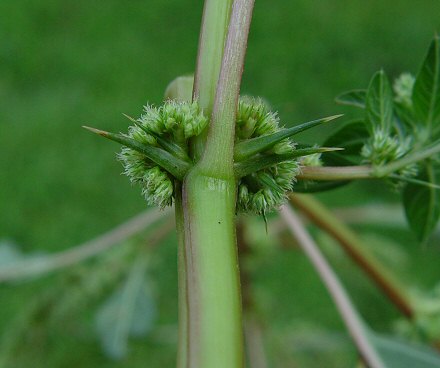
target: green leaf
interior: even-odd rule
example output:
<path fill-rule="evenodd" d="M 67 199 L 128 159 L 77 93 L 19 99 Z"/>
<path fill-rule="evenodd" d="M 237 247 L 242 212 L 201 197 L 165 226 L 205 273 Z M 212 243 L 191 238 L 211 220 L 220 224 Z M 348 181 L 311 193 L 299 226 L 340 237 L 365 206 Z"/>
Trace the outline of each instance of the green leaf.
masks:
<path fill-rule="evenodd" d="M 367 91 L 366 106 L 366 111 L 367 121 L 372 131 L 376 130 L 380 130 L 386 133 L 390 131 L 393 118 L 393 95 L 391 87 L 385 72 L 382 70 L 375 73 L 371 80 Z"/>
<path fill-rule="evenodd" d="M 417 118 L 428 130 L 428 132 L 434 132 L 434 139 L 440 132 L 440 40 L 438 36 L 436 36 L 431 43 L 428 53 L 416 78 L 412 97 L 414 110 Z"/>
<path fill-rule="evenodd" d="M 113 359 L 121 359 L 126 356 L 128 349 L 128 341 L 129 337 L 142 337 L 149 333 L 153 328 L 156 317 L 156 307 L 152 293 L 151 284 L 147 282 L 145 275 L 145 262 L 141 259 L 134 264 L 125 283 L 112 294 L 102 305 L 98 310 L 95 317 L 96 321 L 96 328 L 103 350 L 107 356 Z"/>
<path fill-rule="evenodd" d="M 326 139 L 324 145 L 330 147 L 339 147 L 344 148 L 344 154 L 359 154 L 359 153 L 369 136 L 368 130 L 367 130 L 363 121 L 359 120 L 355 120 L 350 122 L 338 130 L 332 135 Z"/>
<path fill-rule="evenodd" d="M 316 181 L 304 180 L 300 180 L 293 186 L 292 190 L 293 192 L 302 193 L 313 193 L 322 192 L 338 188 L 342 186 L 346 185 L 350 183 L 350 181 Z"/>
<path fill-rule="evenodd" d="M 416 119 L 415 119 L 413 110 L 409 108 L 398 103 L 394 103 L 394 111 L 398 122 L 400 126 L 400 130 L 404 132 L 404 133 L 408 132 L 408 134 L 413 134 L 412 131 L 414 131 L 416 124 Z"/>
<path fill-rule="evenodd" d="M 179 180 L 183 180 L 183 178 L 191 166 L 191 164 L 174 156 L 168 152 L 160 148 L 143 144 L 122 134 L 116 134 L 85 126 L 82 127 L 96 134 L 104 137 L 108 139 L 119 143 L 143 154 L 167 171 L 172 175 Z"/>
<path fill-rule="evenodd" d="M 432 187 L 423 186 L 413 183 L 409 183 L 406 187 L 403 194 L 403 202 L 407 219 L 411 228 L 415 233 L 421 242 L 425 242 L 429 237 L 435 228 L 440 216 L 440 191 Z M 440 165 L 430 160 L 425 163 L 425 166 L 416 179 L 436 185 L 440 185 Z"/>
<path fill-rule="evenodd" d="M 360 164 L 362 158 L 360 155 L 361 149 L 369 137 L 369 134 L 364 122 L 365 121 L 356 120 L 350 122 L 338 130 L 323 143 L 324 146 L 333 147 L 339 147 L 344 148 L 343 153 L 333 152 L 328 154 L 323 158 L 326 165 L 331 166 L 343 166 L 356 164 Z"/>
<path fill-rule="evenodd" d="M 390 337 L 388 337 L 369 331 L 368 336 L 370 341 L 375 347 L 387 368 L 440 368 L 440 355 L 434 350 L 426 346 L 412 344 Z"/>
<path fill-rule="evenodd" d="M 365 108 L 366 102 L 365 104 L 367 92 L 365 89 L 355 89 L 353 90 L 347 91 L 342 93 L 335 98 L 335 100 L 338 104 L 358 107 L 361 108 Z"/>
<path fill-rule="evenodd" d="M 235 175 L 238 179 L 257 171 L 267 168 L 279 163 L 295 159 L 296 158 L 310 155 L 318 153 L 323 153 L 336 151 L 341 150 L 341 148 L 319 147 L 313 147 L 309 148 L 296 149 L 289 153 L 283 154 L 277 154 L 263 155 L 256 157 L 243 161 L 238 162 L 234 164 L 234 169 Z"/>
<path fill-rule="evenodd" d="M 275 133 L 262 136 L 246 140 L 236 144 L 234 148 L 234 161 L 241 161 L 254 155 L 268 150 L 281 141 L 294 135 L 321 124 L 329 122 L 342 116 L 341 114 L 328 117 L 304 123 L 287 129 L 283 129 Z"/>

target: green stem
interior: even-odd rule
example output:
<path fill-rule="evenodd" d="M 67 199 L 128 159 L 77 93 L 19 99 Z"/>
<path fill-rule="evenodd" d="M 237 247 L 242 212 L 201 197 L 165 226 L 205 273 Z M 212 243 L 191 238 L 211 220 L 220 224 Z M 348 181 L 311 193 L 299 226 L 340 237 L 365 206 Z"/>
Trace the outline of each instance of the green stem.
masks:
<path fill-rule="evenodd" d="M 350 166 L 330 167 L 308 166 L 302 167 L 300 176 L 299 174 L 297 179 L 306 180 L 328 181 L 337 180 L 344 180 L 367 179 L 372 179 L 376 177 L 373 174 L 373 167 L 364 165 L 366 166 Z"/>
<path fill-rule="evenodd" d="M 189 172 L 184 181 L 183 188 L 183 202 L 185 235 L 188 306 L 188 368 L 240 368 L 244 366 L 243 349 L 243 338 L 241 314 L 241 302 L 235 230 L 236 181 L 233 169 L 233 151 L 236 110 L 247 39 L 254 0 L 234 0 L 220 75 L 206 147 L 201 159 Z"/>
<path fill-rule="evenodd" d="M 419 151 L 414 152 L 402 158 L 382 166 L 371 166 L 367 165 L 351 166 L 329 167 L 303 167 L 298 179 L 307 180 L 329 181 L 334 180 L 346 180 L 382 178 L 390 175 L 408 165 L 419 162 L 436 155 L 440 152 L 440 142 L 435 142 L 435 143 Z"/>
<path fill-rule="evenodd" d="M 205 149 L 201 161 L 201 166 L 211 171 L 224 175 L 229 175 L 233 169 L 234 139 L 235 141 L 235 120 L 243 68 L 247 45 L 248 34 L 253 10 L 254 0 L 235 0 L 233 6 L 223 58 L 215 98 L 211 121 Z"/>
<path fill-rule="evenodd" d="M 405 292 L 405 288 L 399 283 L 392 273 L 381 264 L 368 250 L 352 230 L 336 217 L 322 204 L 310 196 L 294 194 L 289 197 L 291 202 L 297 207 L 314 223 L 336 239 L 341 246 L 345 251 L 363 270 L 376 284 L 404 315 L 409 318 L 414 317 L 414 310 L 411 301 Z"/>
<path fill-rule="evenodd" d="M 199 48 L 196 65 L 196 71 L 194 79 L 193 100 L 198 100 L 199 104 L 207 116 L 211 115 L 215 97 L 216 88 L 219 76 L 224 47 L 232 5 L 232 0 L 205 0 L 199 43 Z M 203 152 L 207 131 L 194 138 L 192 142 L 193 158 L 197 161 Z"/>
<path fill-rule="evenodd" d="M 358 313 L 344 287 L 335 273 L 302 223 L 300 219 L 292 210 L 289 206 L 282 206 L 280 212 L 281 215 L 292 235 L 296 240 L 310 261 L 326 287 L 334 303 L 352 338 L 355 343 L 362 358 L 369 368 L 385 368 L 387 367 L 377 349 L 370 341 L 367 327 Z"/>
<path fill-rule="evenodd" d="M 187 292 L 187 281 L 186 262 L 185 241 L 184 222 L 182 202 L 182 187 L 180 183 L 176 182 L 175 187 L 175 214 L 178 243 L 178 335 L 177 368 L 188 368 L 187 361 L 188 341 L 187 337 L 188 331 L 188 320 L 187 316 L 188 312 L 187 305 L 188 301 Z"/>
<path fill-rule="evenodd" d="M 205 175 L 197 170 L 193 170 L 185 181 L 183 202 L 184 207 L 186 256 L 187 264 L 188 290 L 188 329 L 189 347 L 188 366 L 196 368 L 232 367 L 243 367 L 243 346 L 241 324 L 241 306 L 236 243 L 234 227 L 235 211 L 235 178 L 217 178 Z"/>

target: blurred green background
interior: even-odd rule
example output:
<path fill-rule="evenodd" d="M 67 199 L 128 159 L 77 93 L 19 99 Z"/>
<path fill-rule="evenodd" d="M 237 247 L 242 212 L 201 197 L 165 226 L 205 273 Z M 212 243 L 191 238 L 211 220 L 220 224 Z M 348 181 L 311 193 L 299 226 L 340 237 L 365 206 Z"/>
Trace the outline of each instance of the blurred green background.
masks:
<path fill-rule="evenodd" d="M 108 230 L 146 207 L 137 187 L 131 187 L 114 155 L 120 147 L 93 136 L 80 128 L 84 124 L 114 131 L 124 131 L 128 124 L 122 113 L 137 117 L 146 103 L 160 103 L 167 83 L 177 76 L 193 72 L 203 2 L 178 0 L 116 1 L 1 0 L 0 6 L 0 239 L 17 244 L 23 252 L 57 252 L 68 248 Z M 241 92 L 265 97 L 280 114 L 282 122 L 288 125 L 332 114 L 350 111 L 333 104 L 334 96 L 347 89 L 366 87 L 373 72 L 383 67 L 392 78 L 405 71 L 416 72 L 434 32 L 440 29 L 440 4 L 439 0 L 335 1 L 256 1 Z M 321 368 L 329 355 L 341 357 L 334 367 L 354 366 L 356 358 L 334 308 L 308 263 L 299 252 L 280 253 L 261 246 L 269 256 L 254 262 L 255 285 L 266 320 L 269 356 L 274 367 L 307 366 Z M 174 366 L 175 336 L 159 339 L 150 336 L 133 342 L 130 353 L 123 360 L 113 361 L 103 353 L 93 331 L 94 304 L 77 310 L 70 319 L 70 329 L 59 325 L 48 327 L 42 321 L 23 342 L 19 359 L 7 367 L 107 367 Z M 176 330 L 176 260 L 174 235 L 158 250 L 150 272 L 155 284 L 158 307 L 157 328 Z M 370 324 L 386 332 L 398 314 L 348 262 L 341 258 L 338 263 L 357 304 Z M 411 260 L 402 273 L 406 280 L 431 288 L 438 279 L 438 246 L 421 249 L 408 231 L 381 233 L 403 243 L 398 249 Z M 56 274 L 37 281 L 0 286 L 0 332 L 7 332 L 9 324 L 25 306 L 55 284 L 60 276 Z M 346 206 L 380 200 L 397 201 L 397 196 L 386 193 L 381 185 L 355 185 L 320 196 L 329 204 Z M 320 143 L 327 133 L 314 131 L 303 139 Z M 294 334 L 304 331 L 304 339 Z"/>

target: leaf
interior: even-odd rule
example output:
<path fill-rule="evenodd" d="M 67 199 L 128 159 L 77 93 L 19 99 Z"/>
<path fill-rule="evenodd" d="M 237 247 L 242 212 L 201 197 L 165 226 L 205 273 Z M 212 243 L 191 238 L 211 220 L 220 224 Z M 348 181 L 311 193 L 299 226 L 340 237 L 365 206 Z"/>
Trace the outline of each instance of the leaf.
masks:
<path fill-rule="evenodd" d="M 369 134 L 367 130 L 363 121 L 359 120 L 355 120 L 350 122 L 338 130 L 332 135 L 325 140 L 324 146 L 335 147 L 339 147 L 344 148 L 344 154 L 358 154 L 369 137 Z"/>
<path fill-rule="evenodd" d="M 340 147 L 345 149 L 342 154 L 335 152 L 328 153 L 323 159 L 326 165 L 340 166 L 358 164 L 361 162 L 362 158 L 360 154 L 362 148 L 369 136 L 368 131 L 363 121 L 357 120 L 350 122 L 340 129 L 338 130 L 325 141 L 323 145 L 331 147 Z"/>
<path fill-rule="evenodd" d="M 335 115 L 324 118 L 304 123 L 287 129 L 283 129 L 274 133 L 246 140 L 236 144 L 234 148 L 234 161 L 241 161 L 254 155 L 268 150 L 281 141 L 294 135 L 316 126 L 329 122 L 342 116 L 343 115 Z"/>
<path fill-rule="evenodd" d="M 414 112 L 405 106 L 395 103 L 394 106 L 394 110 L 397 121 L 396 122 L 396 126 L 397 130 L 401 132 L 401 135 L 413 134 L 416 124 L 416 120 L 414 117 Z"/>
<path fill-rule="evenodd" d="M 322 192 L 338 188 L 347 184 L 351 182 L 349 181 L 315 181 L 301 180 L 294 184 L 292 190 L 293 192 L 302 193 L 311 193 Z"/>
<path fill-rule="evenodd" d="M 185 175 L 191 166 L 191 164 L 181 159 L 158 147 L 143 144 L 129 137 L 122 134 L 116 134 L 85 126 L 82 127 L 96 134 L 121 144 L 143 154 L 170 173 L 172 175 L 179 180 L 183 180 Z"/>
<path fill-rule="evenodd" d="M 251 158 L 244 161 L 241 161 L 234 164 L 234 170 L 236 178 L 241 178 L 254 172 L 268 168 L 276 164 L 287 161 L 292 160 L 299 157 L 302 157 L 318 153 L 325 153 L 342 150 L 341 148 L 323 147 L 311 147 L 307 148 L 294 149 L 292 152 L 284 154 L 278 154 L 262 155 L 257 158 Z"/>
<path fill-rule="evenodd" d="M 414 110 L 417 118 L 428 130 L 428 132 L 435 132 L 434 137 L 440 133 L 440 40 L 438 36 L 436 36 L 431 43 L 426 57 L 416 78 L 412 97 Z"/>
<path fill-rule="evenodd" d="M 381 335 L 374 332 L 370 331 L 368 335 L 370 341 L 379 353 L 387 368 L 440 368 L 440 355 L 434 350 L 426 346 L 411 344 L 394 338 Z"/>
<path fill-rule="evenodd" d="M 96 323 L 96 329 L 103 349 L 107 356 L 113 359 L 121 359 L 126 356 L 128 349 L 128 341 L 129 337 L 142 337 L 149 333 L 153 328 L 156 317 L 156 307 L 152 293 L 151 284 L 147 282 L 145 274 L 145 262 L 139 261 L 134 264 L 124 285 L 117 289 L 101 306 L 98 310 L 95 317 Z"/>
<path fill-rule="evenodd" d="M 385 133 L 390 132 L 393 116 L 393 95 L 391 87 L 385 72 L 382 70 L 375 73 L 371 80 L 367 91 L 366 104 L 366 109 L 367 123 L 369 124 L 372 131 L 376 130 L 380 130 Z"/>
<path fill-rule="evenodd" d="M 365 89 L 356 89 L 348 91 L 342 93 L 335 98 L 335 100 L 338 104 L 358 107 L 361 108 L 365 108 L 365 104 L 367 92 Z"/>
<path fill-rule="evenodd" d="M 403 194 L 403 202 L 408 223 L 421 242 L 425 242 L 429 237 L 435 228 L 440 216 L 440 191 L 436 188 L 418 185 L 418 184 L 409 183 L 406 187 Z M 440 165 L 430 160 L 426 162 L 423 169 L 416 179 L 437 185 L 440 185 Z"/>

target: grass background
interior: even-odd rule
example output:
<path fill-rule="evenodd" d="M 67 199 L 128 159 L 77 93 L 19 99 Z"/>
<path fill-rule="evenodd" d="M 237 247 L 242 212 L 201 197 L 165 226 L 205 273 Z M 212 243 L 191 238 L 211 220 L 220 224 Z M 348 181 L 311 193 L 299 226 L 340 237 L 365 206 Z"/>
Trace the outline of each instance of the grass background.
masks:
<path fill-rule="evenodd" d="M 160 103 L 166 84 L 176 76 L 193 72 L 203 1 L 178 0 L 106 1 L 1 0 L 0 9 L 0 238 L 16 242 L 24 252 L 57 252 L 106 231 L 146 207 L 138 189 L 130 186 L 113 156 L 119 147 L 94 137 L 80 128 L 83 123 L 114 131 L 124 131 L 129 122 L 120 114 L 139 116 L 143 103 Z M 283 122 L 288 125 L 335 113 L 350 112 L 334 104 L 333 97 L 346 89 L 366 87 L 372 73 L 383 67 L 392 78 L 404 71 L 416 72 L 434 32 L 440 28 L 438 0 L 340 1 L 315 2 L 282 0 L 277 2 L 257 1 L 251 31 L 242 92 L 265 97 L 279 113 Z M 307 324 L 324 328 L 345 336 L 335 310 L 308 263 L 298 252 L 280 253 L 263 246 L 270 256 L 255 262 L 255 284 L 268 320 L 272 364 L 277 367 L 292 366 L 295 357 L 307 367 L 322 366 L 319 349 L 304 353 L 294 350 L 283 335 L 293 334 L 295 321 Z M 130 355 L 121 362 L 113 362 L 104 356 L 90 326 L 91 308 L 78 311 L 77 327 L 70 332 L 57 327 L 45 332 L 47 342 L 41 346 L 25 346 L 34 367 L 139 367 L 141 362 L 151 366 L 173 366 L 174 344 L 147 339 L 133 343 Z M 156 252 L 157 261 L 151 272 L 157 284 L 160 313 L 159 324 L 175 325 L 176 277 L 173 238 Z M 397 314 L 360 274 L 353 275 L 353 267 L 342 259 L 340 264 L 341 274 L 350 277 L 349 285 L 362 312 L 375 327 L 386 331 Z M 439 279 L 433 259 L 439 252 L 438 246 L 420 250 L 411 234 L 405 232 L 387 234 L 400 243 L 411 261 L 405 269 L 405 278 L 429 288 Z M 8 322 L 26 304 L 58 280 L 56 275 L 32 283 L 0 286 L 0 331 L 7 331 Z M 397 201 L 397 196 L 384 192 L 383 185 L 355 186 L 320 196 L 328 203 L 343 206 L 380 200 Z M 338 367 L 354 365 L 353 351 L 345 346 Z M 328 131 L 314 132 L 303 137 L 308 142 L 322 141 Z"/>

